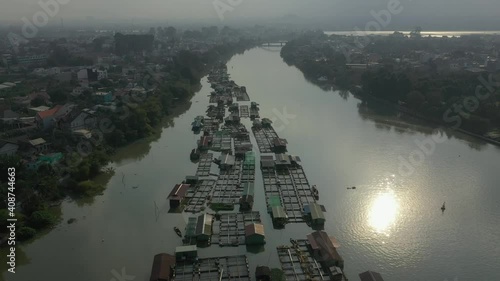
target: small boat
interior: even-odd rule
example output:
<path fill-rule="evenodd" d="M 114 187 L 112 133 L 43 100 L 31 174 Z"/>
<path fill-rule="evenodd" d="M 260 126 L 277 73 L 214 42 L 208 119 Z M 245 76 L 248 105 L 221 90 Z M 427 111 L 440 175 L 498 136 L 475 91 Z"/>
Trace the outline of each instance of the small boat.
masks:
<path fill-rule="evenodd" d="M 182 237 L 182 234 L 179 228 L 175 227 L 174 226 L 174 230 L 176 234 L 180 237 Z"/>
<path fill-rule="evenodd" d="M 190 154 L 190 159 L 194 161 L 199 159 L 200 158 L 200 154 L 198 150 L 196 149 L 192 149 L 191 153 Z"/>
<path fill-rule="evenodd" d="M 445 202 L 444 202 L 441 208 L 442 212 L 443 211 L 446 209 L 445 204 Z"/>
<path fill-rule="evenodd" d="M 317 200 L 319 200 L 319 192 L 316 187 L 316 185 L 313 185 L 311 189 L 313 190 L 311 190 L 313 197 Z"/>

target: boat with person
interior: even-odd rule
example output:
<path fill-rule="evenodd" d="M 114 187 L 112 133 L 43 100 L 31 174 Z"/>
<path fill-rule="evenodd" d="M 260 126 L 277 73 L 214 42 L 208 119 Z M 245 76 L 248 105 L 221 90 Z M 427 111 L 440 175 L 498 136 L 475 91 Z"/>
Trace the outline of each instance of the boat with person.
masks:
<path fill-rule="evenodd" d="M 174 230 L 176 234 L 180 237 L 182 237 L 182 234 L 179 228 L 178 227 L 174 227 Z"/>

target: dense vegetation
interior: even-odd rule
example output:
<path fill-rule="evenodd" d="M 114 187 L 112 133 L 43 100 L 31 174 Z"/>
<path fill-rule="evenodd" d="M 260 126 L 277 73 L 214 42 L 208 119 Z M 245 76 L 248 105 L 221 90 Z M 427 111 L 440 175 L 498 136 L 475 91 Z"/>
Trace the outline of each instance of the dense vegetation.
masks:
<path fill-rule="evenodd" d="M 475 52 L 481 53 L 481 41 L 479 37 L 450 38 L 438 39 L 416 37 L 408 38 L 397 32 L 392 36 L 357 39 L 350 37 L 330 37 L 318 32 L 309 32 L 298 38 L 289 42 L 282 48 L 281 55 L 285 62 L 300 69 L 306 78 L 319 85 L 332 85 L 341 90 L 355 90 L 361 98 L 374 100 L 373 98 L 389 103 L 400 109 L 431 120 L 481 135 L 497 130 L 500 126 L 500 94 L 498 88 L 499 74 L 470 72 L 463 70 L 455 71 L 443 70 L 442 58 L 430 58 L 419 69 L 394 59 L 404 57 L 417 62 L 422 54 L 431 53 L 443 53 L 452 60 L 472 61 Z M 364 69 L 348 68 L 347 63 L 367 63 L 367 57 L 374 54 L 379 58 L 376 66 Z M 356 40 L 368 40 L 369 44 L 354 49 Z M 348 54 L 342 51 L 342 45 L 346 49 L 357 50 Z M 477 92 L 478 87 L 482 88 Z"/>

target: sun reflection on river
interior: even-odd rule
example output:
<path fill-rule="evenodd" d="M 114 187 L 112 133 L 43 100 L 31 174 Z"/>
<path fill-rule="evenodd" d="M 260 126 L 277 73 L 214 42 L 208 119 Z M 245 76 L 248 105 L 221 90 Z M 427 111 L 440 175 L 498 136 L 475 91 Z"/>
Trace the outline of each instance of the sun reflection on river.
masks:
<path fill-rule="evenodd" d="M 395 194 L 392 190 L 388 189 L 388 190 L 381 193 L 376 196 L 372 202 L 369 211 L 368 220 L 369 224 L 376 232 L 380 233 L 384 233 L 388 234 L 388 231 L 395 221 L 398 214 L 399 204 Z"/>

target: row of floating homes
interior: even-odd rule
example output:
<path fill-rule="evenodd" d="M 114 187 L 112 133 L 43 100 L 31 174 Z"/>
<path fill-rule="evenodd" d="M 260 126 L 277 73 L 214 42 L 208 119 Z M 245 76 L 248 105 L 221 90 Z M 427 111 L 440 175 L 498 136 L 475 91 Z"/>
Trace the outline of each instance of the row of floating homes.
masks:
<path fill-rule="evenodd" d="M 175 185 L 168 197 L 172 210 L 185 205 L 186 212 L 199 213 L 188 218 L 183 237 L 184 246 L 177 247 L 174 256 L 163 254 L 154 260 L 150 281 L 217 280 L 271 280 L 271 270 L 265 266 L 256 266 L 254 279 L 250 276 L 246 256 L 215 257 L 199 258 L 198 247 L 212 246 L 217 243 L 220 247 L 248 245 L 247 250 L 266 243 L 266 234 L 258 211 L 253 210 L 255 201 L 255 156 L 249 132 L 239 120 L 250 117 L 253 119 L 252 131 L 261 154 L 260 159 L 267 209 L 275 228 L 282 228 L 288 223 L 306 223 L 316 231 L 299 240 L 291 240 L 292 245 L 277 247 L 279 260 L 286 280 L 324 280 L 347 281 L 343 271 L 344 261 L 337 250 L 338 242 L 322 230 L 325 223 L 325 208 L 315 201 L 319 199 L 316 186 L 310 186 L 302 166 L 300 157 L 287 154 L 288 140 L 279 137 L 272 126 L 272 121 L 266 117 L 260 120 L 258 104 L 252 101 L 249 108 L 248 104 L 233 103 L 233 98 L 243 101 L 248 98 L 246 90 L 229 79 L 226 66 L 222 65 L 210 73 L 209 80 L 215 90 L 210 96 L 210 102 L 218 105 L 210 105 L 207 111 L 207 117 L 197 116 L 192 125 L 194 131 L 204 130 L 197 142 L 197 148 L 193 150 L 199 160 L 196 176 L 189 176 L 180 184 Z M 361 281 L 382 281 L 380 274 L 368 272 L 360 274 Z M 221 211 L 213 215 L 205 212 L 206 207 Z M 219 174 L 212 170 L 215 162 L 220 169 Z M 239 212 L 231 211 L 237 203 L 240 208 Z M 226 106 L 229 114 L 226 119 Z M 232 207 L 225 209 L 226 204 Z M 216 154 L 208 151 L 221 152 Z"/>

